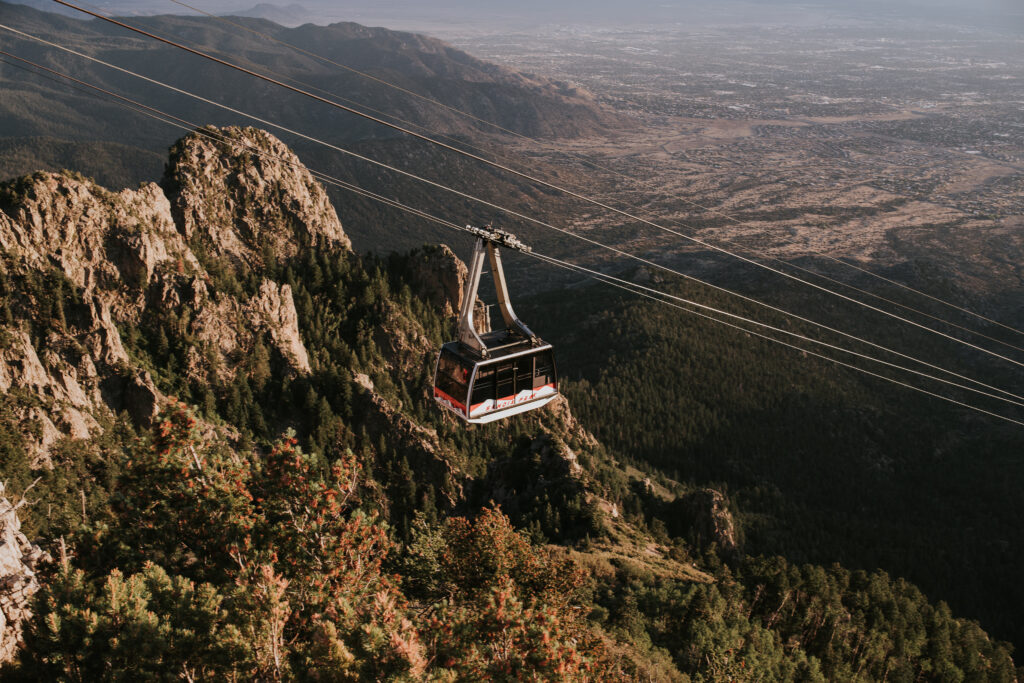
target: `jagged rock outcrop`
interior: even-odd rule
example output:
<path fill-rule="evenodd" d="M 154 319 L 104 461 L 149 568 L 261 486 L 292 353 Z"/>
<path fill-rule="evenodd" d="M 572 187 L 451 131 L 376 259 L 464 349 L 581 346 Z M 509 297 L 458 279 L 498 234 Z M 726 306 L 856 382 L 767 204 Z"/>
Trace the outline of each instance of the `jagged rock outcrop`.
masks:
<path fill-rule="evenodd" d="M 260 266 L 265 258 L 288 259 L 312 248 L 347 249 L 351 246 L 324 191 L 281 141 L 256 129 L 206 129 L 218 142 L 194 132 L 173 147 L 164 185 L 171 188 L 170 197 L 155 183 L 114 194 L 73 173 L 38 173 L 0 186 L 0 288 L 13 322 L 0 334 L 0 390 L 22 389 L 33 398 L 19 408 L 29 449 L 37 465 L 46 465 L 49 450 L 61 437 L 87 438 L 96 434 L 103 417 L 127 411 L 138 425 L 148 426 L 166 399 L 140 360 L 131 356 L 125 332 L 137 334 L 144 320 L 172 321 L 180 343 L 186 343 L 184 375 L 199 382 L 229 382 L 260 345 L 275 352 L 297 375 L 311 372 L 309 355 L 302 340 L 291 287 L 265 279 L 247 295 L 218 287 L 225 274 L 207 269 L 225 263 L 240 268 Z"/>
<path fill-rule="evenodd" d="M 155 413 L 160 397 L 148 373 L 132 366 L 117 324 L 134 324 L 146 304 L 144 293 L 162 265 L 171 262 L 194 270 L 200 266 L 171 220 L 170 206 L 159 187 L 153 184 L 113 194 L 83 178 L 67 174 L 39 173 L 4 186 L 0 216 L 0 247 L 3 251 L 5 279 L 30 283 L 10 305 L 20 308 L 18 319 L 32 321 L 39 317 L 41 302 L 54 294 L 53 287 L 74 301 L 64 306 L 58 322 L 36 333 L 46 335 L 34 341 L 23 328 L 9 328 L 5 334 L 7 342 L 0 354 L 0 388 L 21 388 L 38 398 L 38 405 L 23 409 L 24 424 L 33 426 L 28 446 L 35 460 L 44 465 L 50 446 L 62 436 L 86 439 L 98 430 L 97 414 L 129 410 L 140 424 L 147 424 Z M 51 273 L 55 270 L 61 275 L 55 280 Z"/>
<path fill-rule="evenodd" d="M 39 173 L 16 181 L 4 188 L 2 200 L 4 212 L 0 214 L 0 249 L 31 267 L 40 268 L 52 264 L 57 265 L 67 278 L 87 294 L 124 287 L 141 291 L 158 263 L 173 257 L 188 259 L 193 266 L 197 265 L 171 219 L 170 206 L 159 187 L 151 183 L 138 189 L 112 193 L 83 178 L 65 174 Z"/>
<path fill-rule="evenodd" d="M 469 275 L 468 267 L 446 244 L 420 248 L 411 254 L 408 269 L 409 284 L 425 297 L 430 302 L 442 310 L 446 316 L 457 316 L 461 309 L 465 292 L 465 288 Z M 474 326 L 478 333 L 490 332 L 491 328 L 487 307 L 478 297 L 474 303 Z"/>
<path fill-rule="evenodd" d="M 20 530 L 20 520 L 15 506 L 5 496 L 4 486 L 0 482 L 0 664 L 11 661 L 23 639 L 24 627 L 31 614 L 29 607 L 30 599 L 40 587 L 36 574 L 39 564 L 52 560 L 47 553 L 37 546 L 32 544 Z"/>
<path fill-rule="evenodd" d="M 91 411 L 102 401 L 96 368 L 89 354 L 77 354 L 74 349 L 62 348 L 62 343 L 68 340 L 52 335 L 40 358 L 27 333 L 20 329 L 8 327 L 0 330 L 5 343 L 0 350 L 0 392 L 7 393 L 14 389 L 20 390 L 35 399 L 35 405 L 25 405 L 19 409 L 20 422 L 32 462 L 37 466 L 46 463 L 50 447 L 63 435 L 84 439 L 97 431 L 99 426 Z"/>
<path fill-rule="evenodd" d="M 432 304 L 443 311 L 446 316 L 456 315 L 460 311 L 465 284 L 468 277 L 468 268 L 447 245 L 441 244 L 417 250 L 410 255 L 409 271 L 409 284 Z"/>
<path fill-rule="evenodd" d="M 207 128 L 201 130 L 209 135 L 193 134 L 182 139 L 172 149 L 164 180 L 180 229 L 191 244 L 209 252 L 212 256 L 251 266 L 261 266 L 266 258 L 285 259 L 296 256 L 304 247 L 351 249 L 351 245 L 325 192 L 286 145 L 265 131 L 253 128 Z"/>
<path fill-rule="evenodd" d="M 728 508 L 728 503 L 724 494 L 717 490 L 708 488 L 689 493 L 676 501 L 677 508 L 685 518 L 693 540 L 698 547 L 709 547 L 713 542 L 724 556 L 734 555 L 739 549 L 737 534 L 733 517 Z"/>
<path fill-rule="evenodd" d="M 301 338 L 291 287 L 264 279 L 255 295 L 247 300 L 229 296 L 211 294 L 204 284 L 198 282 L 189 299 L 176 303 L 176 310 L 190 313 L 191 319 L 187 329 L 200 344 L 190 349 L 187 371 L 188 377 L 200 381 L 207 380 L 222 383 L 230 381 L 239 367 L 260 343 L 276 349 L 295 374 L 306 374 L 311 371 L 308 352 Z M 215 356 L 216 361 L 212 363 L 199 349 Z"/>
<path fill-rule="evenodd" d="M 300 335 L 297 315 L 290 286 L 264 280 L 261 285 L 258 294 L 247 303 L 246 311 L 254 325 L 254 331 L 265 330 L 276 348 L 294 370 L 305 375 L 311 371 L 308 354 Z"/>
<path fill-rule="evenodd" d="M 549 419 L 547 423 L 551 431 L 562 436 L 563 440 L 575 443 L 584 448 L 596 448 L 599 444 L 596 438 L 578 422 L 572 413 L 568 401 L 563 395 L 552 401 L 548 407 Z"/>
<path fill-rule="evenodd" d="M 385 436 L 394 451 L 394 457 L 406 459 L 422 481 L 429 482 L 449 507 L 453 507 L 462 498 L 464 474 L 458 471 L 454 465 L 452 455 L 440 444 L 436 431 L 415 422 L 402 412 L 401 406 L 393 405 L 377 391 L 371 379 L 366 374 L 356 373 L 352 380 L 356 387 L 358 422 L 374 440 Z"/>
<path fill-rule="evenodd" d="M 403 314 L 393 302 L 387 301 L 380 304 L 384 308 L 383 323 L 375 329 L 373 335 L 375 343 L 381 350 L 389 368 L 398 370 L 407 380 L 418 375 L 424 361 L 423 352 L 431 346 L 421 325 Z"/>
<path fill-rule="evenodd" d="M 0 245 L 10 265 L 44 272 L 54 265 L 74 288 L 78 288 L 82 301 L 81 315 L 73 323 L 76 341 L 87 348 L 95 359 L 110 365 L 126 364 L 128 360 L 114 321 L 135 319 L 143 306 L 142 295 L 159 265 L 172 261 L 184 268 L 198 269 L 198 263 L 171 220 L 170 205 L 157 185 L 149 184 L 138 189 L 112 193 L 83 178 L 64 174 L 39 173 L 12 183 L 3 189 L 4 212 L 0 212 Z"/>

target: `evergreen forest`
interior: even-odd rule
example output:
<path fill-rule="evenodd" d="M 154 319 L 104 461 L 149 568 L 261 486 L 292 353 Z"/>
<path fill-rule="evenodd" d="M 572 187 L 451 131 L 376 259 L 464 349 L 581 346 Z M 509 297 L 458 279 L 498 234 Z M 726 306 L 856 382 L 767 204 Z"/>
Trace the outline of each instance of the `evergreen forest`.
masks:
<path fill-rule="evenodd" d="M 8 680 L 879 680 L 1014 680 L 1012 646 L 989 636 L 975 618 L 1002 626 L 1013 618 L 942 583 L 943 563 L 930 573 L 908 557 L 919 542 L 951 556 L 957 539 L 942 539 L 926 526 L 914 538 L 907 529 L 925 496 L 865 515 L 857 496 L 877 505 L 879 481 L 936 486 L 915 457 L 918 432 L 902 433 L 910 420 L 887 415 L 856 380 L 823 366 L 810 372 L 797 360 L 647 306 L 596 291 L 583 298 L 595 308 L 539 315 L 551 302 L 535 300 L 527 307 L 560 344 L 558 357 L 577 426 L 563 408 L 472 429 L 441 413 L 428 398 L 432 352 L 453 333 L 452 322 L 423 292 L 414 269 L 435 247 L 387 257 L 310 249 L 290 260 L 267 253 L 260 268 L 207 256 L 195 245 L 216 296 L 252 297 L 265 279 L 290 286 L 312 373 L 296 376 L 278 352 L 258 343 L 225 381 L 188 372 L 191 350 L 205 351 L 185 320 L 155 308 L 120 333 L 132 362 L 147 370 L 170 400 L 151 427 L 138 427 L 126 413 L 112 418 L 98 437 L 57 443 L 51 467 L 40 468 L 27 458 L 20 410 L 31 398 L 13 390 L 1 398 L 0 463 L 9 496 L 24 500 L 23 531 L 50 551 L 19 657 L 3 671 Z M 3 320 L 41 343 L 81 324 L 84 293 L 54 267 L 29 268 L 7 257 L 0 272 Z M 728 550 L 694 531 L 690 494 L 710 485 L 725 490 L 741 542 Z M 396 426 L 411 422 L 430 430 L 434 454 L 412 448 Z M 871 463 L 883 444 L 903 444 L 886 452 L 904 454 L 884 478 Z M 393 341 L 422 334 L 426 347 L 396 349 Z M 397 420 L 381 424 L 374 401 L 393 406 Z M 609 330 L 601 344 L 588 344 L 589 324 Z M 18 204 L 18 185 L 9 184 L 3 210 Z M 822 426 L 810 434 L 796 428 L 811 419 Z M 840 497 L 828 515 L 820 501 Z M 885 543 L 867 542 L 870 533 L 885 534 Z"/>

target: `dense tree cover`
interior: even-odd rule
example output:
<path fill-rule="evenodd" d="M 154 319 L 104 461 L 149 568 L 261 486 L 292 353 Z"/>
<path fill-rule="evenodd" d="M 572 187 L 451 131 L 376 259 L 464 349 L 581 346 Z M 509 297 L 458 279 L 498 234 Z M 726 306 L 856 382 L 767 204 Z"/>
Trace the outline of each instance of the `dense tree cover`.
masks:
<path fill-rule="evenodd" d="M 976 624 L 953 619 L 946 604 L 932 605 L 915 587 L 880 572 L 851 572 L 840 567 L 794 566 L 779 558 L 744 560 L 735 572 L 720 567 L 715 584 L 695 584 L 656 576 L 633 567 L 621 566 L 613 579 L 594 595 L 602 621 L 612 633 L 668 652 L 681 671 L 689 672 L 695 680 L 911 681 L 920 680 L 1014 680 L 1015 671 L 1006 646 L 992 642 Z"/>
<path fill-rule="evenodd" d="M 364 473 L 351 453 L 334 462 L 301 451 L 292 439 L 280 440 L 269 454 L 242 453 L 203 438 L 187 408 L 171 408 L 150 438 L 134 442 L 107 516 L 81 524 L 69 539 L 70 555 L 47 580 L 21 661 L 8 673 L 16 680 L 286 679 L 589 680 L 632 677 L 640 672 L 609 645 L 614 638 L 655 660 L 662 656 L 695 680 L 964 680 L 1010 680 L 1014 670 L 1007 651 L 972 623 L 954 619 L 945 604 L 933 605 L 913 586 L 882 574 L 790 565 L 782 560 L 746 559 L 734 573 L 720 565 L 713 584 L 662 577 L 631 563 L 618 563 L 610 575 L 569 559 L 563 551 L 536 546 L 498 510 L 485 507 L 473 520 L 456 515 L 435 523 L 418 516 L 408 545 L 397 545 L 380 519 L 362 510 Z"/>
<path fill-rule="evenodd" d="M 713 550 L 689 542 L 677 508 L 628 477 L 603 448 L 546 429 L 546 414 L 470 430 L 434 410 L 427 395 L 430 364 L 403 366 L 390 342 L 401 332 L 421 334 L 434 346 L 451 333 L 447 322 L 405 283 L 409 257 L 382 258 L 320 253 L 289 264 L 268 260 L 260 271 L 203 257 L 215 295 L 250 296 L 265 276 L 291 285 L 313 373 L 296 376 L 265 342 L 237 362 L 233 373 L 196 378 L 185 373 L 188 350 L 200 347 L 182 316 L 152 313 L 122 335 L 132 359 L 150 369 L 161 389 L 184 400 L 170 407 L 153 430 L 135 434 L 121 418 L 93 441 L 61 443 L 53 471 L 33 472 L 21 444 L 17 395 L 0 404 L 0 459 L 16 494 L 42 475 L 27 497 L 54 502 L 44 515 L 41 502 L 26 509 L 28 524 L 43 539 L 64 538 L 69 553 L 45 580 L 22 659 L 7 672 L 14 679 L 456 680 L 513 679 L 871 680 L 876 679 L 1003 680 L 1012 667 L 1008 649 L 897 578 L 770 559 L 724 566 Z M 456 491 L 391 433 L 370 425 L 366 394 L 351 380 L 354 372 L 367 374 L 379 395 L 437 433 L 436 442 L 465 477 Z M 42 302 L 29 331 L 38 340 L 50 329 L 73 329 L 78 294 L 55 274 L 11 273 L 2 282 L 13 320 L 21 320 L 28 303 Z M 642 539 L 682 562 L 697 557 L 710 583 L 617 555 L 596 496 L 616 503 Z M 583 392 L 576 392 L 591 426 L 627 431 L 629 424 L 601 424 Z M 572 449 L 583 474 L 572 474 L 558 452 Z M 650 443 L 633 455 L 642 468 Z M 238 433 L 233 441 L 217 431 L 229 426 Z"/>
<path fill-rule="evenodd" d="M 547 311 L 548 335 L 561 339 L 561 366 L 573 380 L 567 391 L 577 414 L 614 453 L 642 468 L 651 466 L 691 486 L 716 486 L 727 491 L 742 528 L 748 554 L 782 554 L 796 563 L 840 564 L 869 570 L 878 567 L 921 584 L 932 599 L 945 599 L 958 613 L 972 616 L 1001 637 L 1024 643 L 1018 604 L 1024 604 L 1017 568 L 1024 559 L 1024 518 L 1018 495 L 1024 484 L 1023 440 L 1018 428 L 885 384 L 656 304 L 627 299 L 595 287 L 565 306 L 557 296 L 542 296 L 522 311 Z M 647 514 L 663 518 L 670 532 L 686 538 L 678 508 L 652 499 Z M 690 287 L 679 287 L 680 294 L 732 309 L 736 303 Z M 914 352 L 942 363 L 949 351 L 924 340 Z M 974 373 L 991 380 L 981 362 Z M 880 341 L 898 347 L 904 339 L 893 338 Z M 606 343 L 591 343 L 596 334 Z"/>
<path fill-rule="evenodd" d="M 426 608 L 414 609 L 393 576 L 384 571 L 384 561 L 396 548 L 381 521 L 359 509 L 361 468 L 350 453 L 334 463 L 302 452 L 292 438 L 281 441 L 265 456 L 228 450 L 200 437 L 195 418 L 181 405 L 172 406 L 149 440 L 135 445 L 108 518 L 83 525 L 72 538 L 72 558 L 63 562 L 37 602 L 39 610 L 14 677 L 29 680 L 174 680 L 179 679 L 288 680 L 472 679 L 479 675 L 494 679 L 591 680 L 606 677 L 619 668 L 578 610 L 582 571 L 551 551 L 537 549 L 496 510 L 485 510 L 476 522 L 454 517 L 428 531 L 447 541 L 431 553 L 431 579 L 440 588 Z"/>

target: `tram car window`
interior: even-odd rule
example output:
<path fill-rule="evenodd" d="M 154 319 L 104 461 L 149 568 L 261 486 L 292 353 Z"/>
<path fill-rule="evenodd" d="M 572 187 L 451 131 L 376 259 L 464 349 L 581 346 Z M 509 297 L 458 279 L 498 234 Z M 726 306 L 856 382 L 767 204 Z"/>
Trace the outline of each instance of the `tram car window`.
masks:
<path fill-rule="evenodd" d="M 477 371 L 474 381 L 471 405 L 476 406 L 483 403 L 488 400 L 494 400 L 496 397 L 495 388 L 495 370 L 494 366 L 481 366 Z"/>
<path fill-rule="evenodd" d="M 444 348 L 439 359 L 435 382 L 435 398 L 447 398 L 465 409 L 472 369 L 470 365 L 449 349 Z"/>

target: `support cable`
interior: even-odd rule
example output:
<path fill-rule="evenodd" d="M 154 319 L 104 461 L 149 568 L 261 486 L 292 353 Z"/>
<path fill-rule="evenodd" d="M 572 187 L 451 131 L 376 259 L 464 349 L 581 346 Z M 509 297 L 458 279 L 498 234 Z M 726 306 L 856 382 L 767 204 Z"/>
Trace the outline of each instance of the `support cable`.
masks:
<path fill-rule="evenodd" d="M 63 0 L 52 0 L 57 3 L 150 38 L 288 90 L 388 127 L 429 143 L 467 157 L 630 219 L 683 238 L 694 243 L 840 298 L 886 316 L 1024 368 L 1023 363 L 914 321 L 811 282 L 692 236 L 666 227 L 601 201 L 551 183 L 538 177 L 445 143 L 412 130 L 296 87 L 234 63 L 92 11 Z"/>
<path fill-rule="evenodd" d="M 1014 401 L 831 344 L 648 287 L 533 251 L 527 248 L 518 248 L 523 252 L 551 265 L 587 275 L 602 282 L 761 338 L 868 375 L 1022 426 L 1024 423 L 868 370 L 749 329 L 708 314 L 713 313 L 827 348 L 975 393 L 1023 407 L 1024 402 Z M 240 141 L 234 140 L 188 121 L 49 68 L 0 50 L 0 54 L 30 65 L 117 100 L 115 103 L 183 130 L 190 131 L 219 143 L 241 148 L 264 158 L 305 170 L 318 179 L 459 232 L 477 234 L 474 230 L 454 223 L 338 179 Z M 59 81 L 4 59 L 0 61 L 55 82 Z M 702 313 L 686 306 L 690 306 L 710 313 Z M 69 86 L 81 92 L 89 92 L 81 88 Z"/>
<path fill-rule="evenodd" d="M 804 348 L 743 327 L 737 324 L 715 318 L 714 316 L 687 308 L 683 305 L 662 299 L 650 293 L 632 289 L 628 286 L 609 279 L 602 275 L 592 275 L 591 277 L 609 285 L 670 306 L 768 341 L 773 342 L 800 352 L 897 385 L 1016 425 L 1024 427 L 1024 421 L 1020 421 L 916 386 L 857 366 Z M 576 272 L 581 272 L 575 265 L 567 262 L 559 263 L 552 261 L 551 264 Z M 534 257 L 545 260 L 541 255 L 534 253 Z"/>
<path fill-rule="evenodd" d="M 785 310 L 707 282 L 697 278 L 565 229 L 462 192 L 389 165 L 363 156 L 264 119 L 210 100 L 90 56 L 0 24 L 1 28 L 151 83 L 297 136 L 304 139 L 315 142 L 342 153 L 411 178 L 530 222 L 572 237 L 657 269 L 665 271 L 800 321 L 895 355 L 954 377 L 1019 400 L 1024 398 L 1012 392 L 998 388 L 939 366 L 803 317 Z"/>
<path fill-rule="evenodd" d="M 265 33 L 179 0 L 168 1 L 210 18 L 245 31 L 314 59 L 347 71 L 374 82 L 490 127 L 502 133 L 511 135 L 544 147 L 544 143 L 537 139 L 476 116 L 471 113 L 334 60 L 297 46 Z M 770 260 L 873 298 L 926 317 L 1020 352 L 1024 349 L 977 331 L 807 268 L 767 255 L 761 255 Z M 802 247 L 809 253 L 942 304 L 960 312 L 973 316 L 985 322 L 1022 335 L 1024 331 L 1015 328 L 847 261 L 807 247 Z M 680 201 L 704 212 L 717 215 L 740 226 L 756 227 L 752 222 L 743 220 L 716 208 L 706 206 L 684 197 L 674 197 Z M 583 154 L 566 152 L 571 156 L 594 168 L 634 182 L 647 183 L 621 171 L 599 163 Z M 382 115 L 388 116 L 406 125 L 429 131 L 426 127 L 412 123 L 297 80 L 291 79 L 295 82 Z M 724 239 L 724 243 L 750 252 L 754 251 L 732 240 Z M 694 227 L 673 219 L 668 219 L 669 223 L 695 231 Z M 858 181 L 839 190 L 862 185 L 867 181 Z M 459 141 L 465 146 L 483 152 L 479 147 Z M 548 144 L 548 150 L 560 151 Z M 447 137 L 434 132 L 435 137 Z M 796 244 L 791 240 L 785 240 L 790 244 Z"/>

